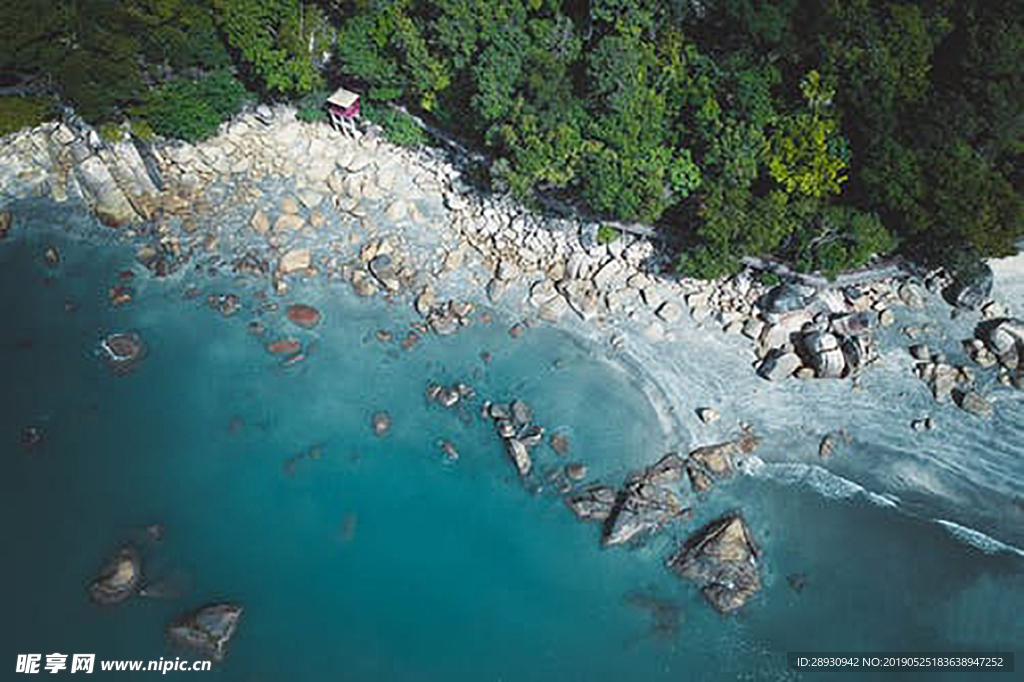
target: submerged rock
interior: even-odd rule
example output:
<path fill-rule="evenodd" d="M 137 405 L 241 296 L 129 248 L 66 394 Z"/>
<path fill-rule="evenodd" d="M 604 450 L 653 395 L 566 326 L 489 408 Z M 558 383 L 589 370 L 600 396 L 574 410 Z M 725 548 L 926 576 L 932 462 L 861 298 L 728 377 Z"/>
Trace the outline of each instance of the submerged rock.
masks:
<path fill-rule="evenodd" d="M 137 551 L 131 545 L 122 548 L 103 565 L 97 578 L 89 587 L 89 594 L 93 601 L 102 604 L 114 604 L 124 601 L 138 591 L 141 581 L 141 559 Z"/>
<path fill-rule="evenodd" d="M 290 321 L 298 326 L 308 329 L 318 326 L 321 320 L 321 313 L 315 308 L 311 306 L 303 304 L 294 304 L 289 307 L 287 311 L 287 316 Z"/>
<path fill-rule="evenodd" d="M 533 412 L 528 404 L 521 400 L 517 399 L 512 401 L 509 407 L 513 423 L 518 427 L 524 427 L 530 425 L 533 419 Z"/>
<path fill-rule="evenodd" d="M 703 595 L 720 613 L 727 613 L 742 607 L 749 598 L 761 588 L 761 584 L 757 562 L 759 551 L 743 518 L 738 514 L 729 514 L 709 524 L 692 535 L 682 544 L 678 552 L 668 560 L 668 567 L 678 574 L 700 584 Z"/>
<path fill-rule="evenodd" d="M 559 455 L 567 455 L 570 447 L 568 435 L 563 433 L 552 433 L 549 438 L 549 442 L 552 449 Z"/>
<path fill-rule="evenodd" d="M 373 414 L 371 422 L 375 437 L 382 437 L 388 433 L 393 423 L 390 415 L 385 411 L 380 411 Z"/>
<path fill-rule="evenodd" d="M 265 348 L 270 354 L 285 355 L 289 355 L 297 353 L 301 350 L 301 342 L 297 339 L 283 339 L 266 344 Z"/>
<path fill-rule="evenodd" d="M 0 211 L 0 241 L 6 238 L 13 224 L 13 214 L 9 211 Z"/>
<path fill-rule="evenodd" d="M 172 644 L 193 650 L 217 661 L 223 660 L 227 645 L 234 634 L 243 611 L 241 606 L 229 603 L 216 603 L 201 608 L 183 616 L 167 627 L 166 634 Z"/>
<path fill-rule="evenodd" d="M 109 334 L 100 343 L 100 351 L 109 368 L 116 374 L 123 375 L 132 372 L 144 358 L 146 353 L 146 347 L 139 335 L 133 332 Z"/>
<path fill-rule="evenodd" d="M 605 521 L 610 515 L 614 507 L 617 495 L 615 489 L 609 486 L 594 486 L 565 498 L 566 503 L 578 519 L 589 521 Z"/>

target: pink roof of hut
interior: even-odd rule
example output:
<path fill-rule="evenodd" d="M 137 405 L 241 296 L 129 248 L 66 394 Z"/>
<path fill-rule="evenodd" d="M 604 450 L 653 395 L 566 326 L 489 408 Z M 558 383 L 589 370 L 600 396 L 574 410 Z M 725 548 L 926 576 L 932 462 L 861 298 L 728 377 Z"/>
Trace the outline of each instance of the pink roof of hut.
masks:
<path fill-rule="evenodd" d="M 359 115 L 359 104 L 360 96 L 356 93 L 349 91 L 344 88 L 340 88 L 327 99 L 328 105 L 339 114 L 345 117 L 353 117 Z"/>

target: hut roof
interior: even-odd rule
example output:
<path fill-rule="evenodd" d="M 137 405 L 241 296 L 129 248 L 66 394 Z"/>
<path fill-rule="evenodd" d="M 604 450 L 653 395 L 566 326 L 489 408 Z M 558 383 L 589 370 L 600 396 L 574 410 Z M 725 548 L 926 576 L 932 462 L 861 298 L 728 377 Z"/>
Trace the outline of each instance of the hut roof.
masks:
<path fill-rule="evenodd" d="M 343 88 L 340 88 L 327 99 L 327 103 L 346 109 L 350 107 L 359 99 L 359 95 Z"/>

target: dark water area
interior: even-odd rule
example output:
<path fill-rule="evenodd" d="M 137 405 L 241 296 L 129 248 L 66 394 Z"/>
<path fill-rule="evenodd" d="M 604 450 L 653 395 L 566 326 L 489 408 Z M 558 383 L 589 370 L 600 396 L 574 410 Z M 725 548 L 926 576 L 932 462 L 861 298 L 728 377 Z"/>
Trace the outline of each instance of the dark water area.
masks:
<path fill-rule="evenodd" d="M 579 340 L 551 328 L 538 328 L 513 341 L 502 324 L 476 325 L 446 339 L 427 338 L 409 352 L 375 339 L 376 329 L 404 330 L 412 317 L 406 307 L 357 299 L 342 285 L 309 282 L 295 287 L 277 311 L 259 315 L 248 285 L 222 278 L 150 280 L 132 260 L 130 251 L 81 215 L 42 204 L 19 207 L 19 229 L 0 245 L 0 368 L 4 389 L 0 442 L 5 464 L 2 488 L 3 580 L 8 589 L 0 660 L 11 680 L 17 654 L 95 653 L 98 660 L 196 659 L 196 655 L 166 645 L 164 624 L 212 600 L 234 600 L 246 608 L 228 654 L 208 675 L 225 680 L 766 680 L 831 679 L 787 670 L 787 651 L 1013 651 L 1023 639 L 1024 559 L 1010 551 L 983 552 L 934 524 L 874 503 L 864 494 L 835 500 L 806 485 L 742 475 L 699 502 L 695 517 L 635 548 L 601 550 L 596 526 L 577 523 L 553 489 L 524 490 L 491 425 L 478 417 L 481 400 L 527 399 L 540 423 L 571 438 L 568 458 L 539 447 L 536 466 L 542 471 L 579 460 L 589 464 L 591 478 L 617 485 L 627 473 L 660 457 L 669 445 L 636 381 Z M 663 562 L 690 529 L 734 508 L 743 511 L 762 550 L 763 588 L 739 613 L 722 618 L 709 607 L 695 586 L 668 573 Z M 146 582 L 158 596 L 105 607 L 90 603 L 86 589 L 107 556 L 130 540 L 142 548 Z M 97 349 L 105 334 L 135 329 L 149 346 L 146 359 L 128 376 L 112 374 Z M 461 413 L 426 404 L 423 391 L 429 381 L 470 383 L 479 397 Z M 293 335 L 311 349 L 306 360 L 288 368 L 263 349 L 266 341 Z M 323 311 L 324 323 L 310 332 L 290 325 L 282 310 L 290 302 L 310 303 Z M 227 319 L 205 305 L 206 294 L 239 292 L 244 310 Z M 133 269 L 134 301 L 111 307 L 107 292 L 124 269 Z M 860 679 L 973 680 L 972 673 L 866 675 Z M 377 410 L 388 410 L 395 424 L 384 438 L 374 437 L 369 420 Z M 40 429 L 43 441 L 29 449 L 19 442 L 26 425 Z M 62 254 L 58 267 L 47 266 L 42 255 L 51 244 Z M 453 441 L 461 456 L 449 463 L 438 444 Z M 146 540 L 145 526 L 163 524 L 163 541 Z M 258 339 L 246 327 L 257 316 L 268 330 Z M 190 283 L 202 289 L 196 300 L 182 297 Z"/>

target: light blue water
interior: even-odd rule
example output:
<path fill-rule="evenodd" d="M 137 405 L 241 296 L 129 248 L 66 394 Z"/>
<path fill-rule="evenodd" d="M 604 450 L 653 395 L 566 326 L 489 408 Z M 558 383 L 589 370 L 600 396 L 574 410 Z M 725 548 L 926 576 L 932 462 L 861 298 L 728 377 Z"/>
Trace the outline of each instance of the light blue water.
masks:
<path fill-rule="evenodd" d="M 595 527 L 577 523 L 553 491 L 525 491 L 488 423 L 424 403 L 426 382 L 467 381 L 482 399 L 526 398 L 542 425 L 571 435 L 570 458 L 539 449 L 540 470 L 577 459 L 589 463 L 592 477 L 615 484 L 638 462 L 654 461 L 670 446 L 635 380 L 584 344 L 550 328 L 532 329 L 519 341 L 507 337 L 507 324 L 477 325 L 446 339 L 426 339 L 408 353 L 374 339 L 376 329 L 405 330 L 408 308 L 356 299 L 341 285 L 300 284 L 281 302 L 317 305 L 325 323 L 312 332 L 297 331 L 280 312 L 263 315 L 270 339 L 286 333 L 316 344 L 307 362 L 285 369 L 245 330 L 256 304 L 243 285 L 227 280 L 135 280 L 136 302 L 115 310 L 105 300 L 118 270 L 132 266 L 130 249 L 104 241 L 83 216 L 38 203 L 19 207 L 18 228 L 0 247 L 0 369 L 5 393 L 0 428 L 5 470 L 2 487 L 5 603 L 0 679 L 12 678 L 17 653 L 96 653 L 99 660 L 192 656 L 165 646 L 161 629 L 168 620 L 211 599 L 236 599 L 247 609 L 228 656 L 211 675 L 224 680 L 803 680 L 786 669 L 785 651 L 1009 650 L 1024 640 L 1022 558 L 1009 552 L 986 554 L 933 524 L 872 503 L 863 495 L 829 500 L 807 485 L 754 477 L 738 478 L 701 503 L 691 526 L 674 528 L 637 549 L 600 550 Z M 666 572 L 663 561 L 687 529 L 735 507 L 743 510 L 764 550 L 764 589 L 737 615 L 723 619 L 711 610 L 693 587 Z M 89 603 L 85 588 L 106 555 L 155 521 L 165 525 L 166 540 L 147 551 L 147 572 L 187 589 L 183 595 L 100 608 Z M 113 377 L 94 353 L 103 333 L 137 328 L 150 346 L 147 361 L 130 377 Z M 659 633 L 637 590 L 678 608 L 679 630 Z M 206 293 L 241 293 L 245 309 L 228 320 L 205 307 Z M 44 428 L 45 444 L 29 453 L 17 446 L 20 429 L 30 423 Z M 382 440 L 371 435 L 370 415 L 381 408 L 394 415 L 394 430 Z M 64 262 L 51 271 L 41 255 L 50 243 L 59 246 Z M 457 463 L 444 462 L 438 440 L 452 440 L 462 455 Z M 806 573 L 808 586 L 799 594 L 787 586 L 787 574 Z M 203 291 L 197 300 L 183 300 L 185 286 L 195 281 Z M 944 679 L 901 674 L 894 679 Z"/>

